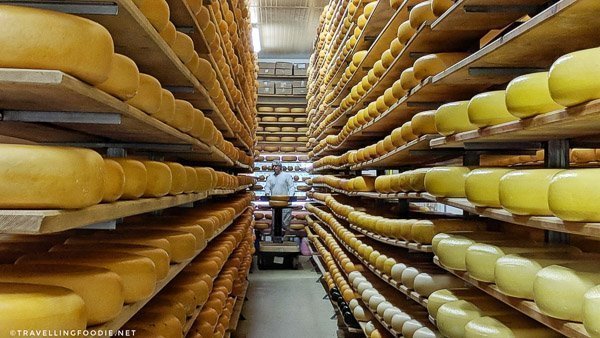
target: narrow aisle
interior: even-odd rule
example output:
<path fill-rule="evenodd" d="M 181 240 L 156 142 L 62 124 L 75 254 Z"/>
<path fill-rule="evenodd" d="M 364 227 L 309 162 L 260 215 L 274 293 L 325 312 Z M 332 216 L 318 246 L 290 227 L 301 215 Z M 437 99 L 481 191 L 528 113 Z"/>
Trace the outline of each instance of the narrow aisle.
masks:
<path fill-rule="evenodd" d="M 242 338 L 291 338 L 298 337 L 329 338 L 337 337 L 337 321 L 328 319 L 333 315 L 334 311 L 329 300 L 323 298 L 325 292 L 321 284 L 316 282 L 320 275 L 314 269 L 307 257 L 300 256 L 301 266 L 298 270 L 255 270 L 249 275 L 250 285 L 242 313 L 246 320 L 240 320 L 235 337 Z"/>

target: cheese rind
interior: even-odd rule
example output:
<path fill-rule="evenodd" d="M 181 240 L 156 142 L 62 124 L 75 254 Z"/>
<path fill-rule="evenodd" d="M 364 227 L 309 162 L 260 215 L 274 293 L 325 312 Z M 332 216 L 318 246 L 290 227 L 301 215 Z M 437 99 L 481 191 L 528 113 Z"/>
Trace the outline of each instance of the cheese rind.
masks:
<path fill-rule="evenodd" d="M 600 56 L 600 48 L 592 48 L 571 53 L 563 56 L 554 62 L 549 72 L 548 83 L 551 96 L 554 101 L 565 106 L 573 106 L 600 98 Z"/>
<path fill-rule="evenodd" d="M 591 337 L 595 338 L 600 337 L 600 321 L 597 320 L 600 316 L 600 286 L 595 286 L 587 291 L 584 296 L 583 311 L 583 323 L 586 330 Z"/>
<path fill-rule="evenodd" d="M 471 170 L 467 167 L 435 167 L 428 171 L 425 176 L 425 189 L 431 194 L 438 197 L 465 197 L 465 182 L 467 175 Z"/>
<path fill-rule="evenodd" d="M 435 123 L 437 132 L 444 136 L 448 136 L 454 134 L 477 129 L 477 126 L 471 123 L 469 119 L 468 108 L 469 101 L 460 101 L 446 104 L 443 105 L 438 108 L 435 114 Z"/>
<path fill-rule="evenodd" d="M 169 22 L 170 12 L 168 4 L 165 0 L 133 0 L 133 1 L 150 23 L 159 33 L 163 31 Z"/>
<path fill-rule="evenodd" d="M 513 169 L 497 168 L 480 168 L 470 171 L 465 180 L 465 193 L 468 200 L 476 206 L 484 207 L 501 208 L 499 192 L 500 179 L 507 173 L 511 172 Z"/>
<path fill-rule="evenodd" d="M 506 105 L 509 112 L 513 115 L 521 119 L 561 109 L 564 107 L 556 103 L 551 97 L 548 85 L 548 72 L 540 72 L 524 75 L 516 78 L 509 83 L 506 90 Z"/>
<path fill-rule="evenodd" d="M 137 108 L 150 115 L 154 115 L 160 110 L 162 102 L 162 88 L 160 82 L 155 78 L 149 75 L 140 72 L 140 80 L 138 90 L 135 96 L 128 100 L 127 103 L 136 108 Z"/>
<path fill-rule="evenodd" d="M 532 320 L 517 314 L 498 316 L 493 318 L 486 316 L 474 319 L 465 325 L 465 338 L 485 338 L 516 337 L 537 337 L 542 338 L 559 337 L 563 336 L 556 332 Z"/>
<path fill-rule="evenodd" d="M 168 165 L 157 161 L 142 161 L 142 162 L 146 169 L 147 173 L 147 183 L 146 188 L 143 194 L 143 197 L 159 197 L 167 195 L 171 189 L 172 183 L 172 175 Z"/>
<path fill-rule="evenodd" d="M 495 91 L 482 93 L 475 96 L 469 101 L 468 108 L 468 115 L 471 123 L 479 127 L 483 127 L 490 126 L 512 121 L 518 120 L 518 118 L 511 114 L 506 107 L 506 93 L 503 89 L 499 91 Z"/>
<path fill-rule="evenodd" d="M 125 178 L 125 183 L 123 193 L 121 197 L 123 199 L 136 199 L 142 196 L 146 190 L 147 182 L 147 170 L 143 163 L 139 161 L 123 158 L 111 158 L 115 161 L 120 164 L 124 172 Z"/>
<path fill-rule="evenodd" d="M 109 159 L 104 159 L 105 168 L 104 183 L 104 191 L 102 201 L 105 202 L 113 202 L 119 199 L 122 195 L 124 191 L 125 183 L 125 174 L 123 169 L 119 163 L 113 160 Z"/>
<path fill-rule="evenodd" d="M 113 57 L 111 70 L 108 74 L 107 80 L 101 83 L 96 85 L 96 87 L 122 100 L 127 100 L 133 98 L 136 94 L 138 90 L 140 80 L 138 68 L 134 61 L 123 55 L 115 53 Z"/>
<path fill-rule="evenodd" d="M 499 199 L 501 204 L 504 209 L 514 214 L 521 215 L 528 215 L 551 216 L 552 212 L 549 207 L 548 202 L 548 190 L 552 177 L 563 170 L 558 169 L 531 169 L 529 170 L 517 170 L 507 173 L 500 179 L 499 192 Z"/>
<path fill-rule="evenodd" d="M 550 182 L 548 193 L 548 204 L 549 208 L 554 215 L 566 221 L 585 222 L 596 222 L 600 221 L 600 213 L 595 202 L 600 198 L 600 169 L 577 169 L 573 170 L 566 170 L 556 174 Z"/>

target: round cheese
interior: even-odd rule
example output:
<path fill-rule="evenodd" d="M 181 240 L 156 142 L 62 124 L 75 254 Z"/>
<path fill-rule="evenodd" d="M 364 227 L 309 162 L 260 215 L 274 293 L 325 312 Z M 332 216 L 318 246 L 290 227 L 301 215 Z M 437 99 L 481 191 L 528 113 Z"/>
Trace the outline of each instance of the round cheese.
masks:
<path fill-rule="evenodd" d="M 485 316 L 470 321 L 465 327 L 465 338 L 477 338 L 524 337 L 559 337 L 561 335 L 537 322 L 519 314 L 508 314 L 510 315 L 497 316 L 494 318 Z"/>
<path fill-rule="evenodd" d="M 404 123 L 401 127 L 401 131 L 402 139 L 408 142 L 409 142 L 418 138 L 418 136 L 413 133 L 412 128 L 412 123 L 409 121 Z"/>
<path fill-rule="evenodd" d="M 597 319 L 600 315 L 600 286 L 595 286 L 587 291 L 584 295 L 583 310 L 583 323 L 586 330 L 591 337 L 600 337 L 600 323 Z"/>
<path fill-rule="evenodd" d="M 409 16 L 409 21 L 412 28 L 415 29 L 419 28 L 422 24 L 426 22 L 435 20 L 437 18 L 433 12 L 431 4 L 431 0 L 427 0 L 419 3 L 413 7 L 410 11 Z"/>
<path fill-rule="evenodd" d="M 123 199 L 136 199 L 142 196 L 146 190 L 147 182 L 147 170 L 143 163 L 139 161 L 122 158 L 111 158 L 115 161 L 120 164 L 124 172 L 125 178 L 125 183 L 123 193 L 121 197 Z"/>
<path fill-rule="evenodd" d="M 184 132 L 189 132 L 193 127 L 195 114 L 195 110 L 193 106 L 188 102 L 183 100 L 175 99 L 175 115 L 172 124 L 174 127 Z"/>
<path fill-rule="evenodd" d="M 4 28 L 0 36 L 0 44 L 4 50 L 0 58 L 0 66 L 6 68 L 45 69 L 63 71 L 93 85 L 99 84 L 106 81 L 112 66 L 114 50 L 113 41 L 109 32 L 100 24 L 78 16 L 21 6 L 1 5 L 1 20 Z"/>
<path fill-rule="evenodd" d="M 101 155 L 91 150 L 79 148 L 53 147 L 30 145 L 22 145 L 0 144 L 0 179 L 3 183 L 0 187 L 0 207 L 5 209 L 16 208 L 25 209 L 29 208 L 40 209 L 52 208 L 63 209 L 73 209 L 82 208 L 97 204 L 102 200 L 104 193 L 104 185 L 105 165 Z"/>
<path fill-rule="evenodd" d="M 506 105 L 509 112 L 513 115 L 519 118 L 525 118 L 561 109 L 564 107 L 556 102 L 551 97 L 548 84 L 548 72 L 541 72 L 524 75 L 516 78 L 509 83 L 506 89 Z"/>
<path fill-rule="evenodd" d="M 109 159 L 104 159 L 104 192 L 102 200 L 104 202 L 113 202 L 119 199 L 122 195 L 124 191 L 125 183 L 125 174 L 123 169 L 119 163 L 113 160 Z"/>
<path fill-rule="evenodd" d="M 437 53 L 435 54 L 430 54 L 423 56 L 416 60 L 413 66 L 414 70 L 414 77 L 419 81 L 438 74 L 449 68 L 451 66 L 469 55 L 466 53 Z"/>
<path fill-rule="evenodd" d="M 548 204 L 548 193 L 550 182 L 555 175 L 562 171 L 561 169 L 530 169 L 528 170 L 517 170 L 507 173 L 500 179 L 499 192 L 500 202 L 503 208 L 512 213 L 518 215 L 531 215 L 548 216 L 553 215 Z"/>
<path fill-rule="evenodd" d="M 436 253 L 442 266 L 446 267 L 453 270 L 466 271 L 466 252 L 469 247 L 477 242 L 475 240 L 484 240 L 488 243 L 493 243 L 498 241 L 503 238 L 504 234 L 495 232 L 486 233 L 484 232 L 476 232 L 472 233 L 451 234 L 440 233 L 431 240 L 435 255 Z M 460 229 L 452 229 L 456 231 Z"/>
<path fill-rule="evenodd" d="M 425 177 L 425 189 L 431 194 L 438 197 L 465 197 L 465 183 L 466 177 L 470 170 L 468 167 L 435 167 L 428 171 Z"/>
<path fill-rule="evenodd" d="M 169 21 L 170 12 L 168 4 L 165 0 L 133 0 L 133 1 L 154 28 L 159 32 L 163 31 L 167 25 Z"/>
<path fill-rule="evenodd" d="M 153 117 L 161 121 L 170 125 L 173 123 L 175 116 L 175 99 L 172 93 L 165 89 L 161 89 L 161 103 L 160 107 L 156 112 L 152 114 L 152 118 Z"/>
<path fill-rule="evenodd" d="M 428 296 L 427 309 L 430 316 L 434 319 L 436 319 L 438 310 L 441 306 L 447 303 L 459 300 L 464 300 L 469 301 L 473 299 L 479 299 L 487 297 L 479 292 L 473 289 L 465 288 L 454 288 L 452 289 L 442 289 L 435 291 Z"/>
<path fill-rule="evenodd" d="M 400 42 L 398 38 L 397 37 L 391 42 L 389 52 L 390 50 L 391 55 L 394 59 L 399 56 L 404 48 L 404 45 Z M 391 66 L 391 64 L 387 67 Z"/>
<path fill-rule="evenodd" d="M 397 33 L 397 37 L 399 41 L 402 45 L 406 45 L 416 32 L 416 29 L 411 26 L 410 21 L 406 21 L 399 25 Z"/>
<path fill-rule="evenodd" d="M 468 115 L 471 123 L 480 127 L 490 126 L 512 121 L 519 120 L 514 115 L 510 114 L 506 106 L 506 92 L 502 90 L 478 94 L 469 101 L 468 108 Z"/>
<path fill-rule="evenodd" d="M 460 101 L 442 105 L 437 110 L 435 114 L 435 123 L 438 133 L 444 136 L 448 136 L 454 134 L 477 129 L 477 126 L 471 123 L 469 119 L 468 109 L 469 101 Z"/>
<path fill-rule="evenodd" d="M 410 239 L 418 243 L 425 244 L 431 244 L 434 236 L 439 233 L 442 233 L 461 230 L 464 231 L 473 231 L 478 229 L 478 223 L 471 221 L 452 219 L 433 219 L 431 220 L 421 220 L 414 222 L 410 228 Z"/>
<path fill-rule="evenodd" d="M 430 111 L 426 111 L 415 114 L 411 120 L 411 126 L 413 135 L 419 136 L 429 134 L 438 134 L 435 123 L 435 115 L 436 111 L 432 110 Z"/>
<path fill-rule="evenodd" d="M 160 35 L 167 44 L 171 47 L 172 47 L 174 43 L 177 36 L 176 32 L 177 34 L 176 28 L 173 23 L 169 21 L 165 27 L 160 33 Z"/>
<path fill-rule="evenodd" d="M 501 207 L 499 193 L 500 179 L 507 173 L 511 172 L 511 169 L 499 168 L 481 168 L 470 171 L 465 180 L 465 193 L 468 200 L 477 207 L 486 207 L 499 208 Z"/>
<path fill-rule="evenodd" d="M 566 221 L 585 222 L 596 222 L 600 221 L 600 212 L 594 204 L 598 190 L 596 186 L 598 183 L 597 175 L 600 175 L 600 169 L 577 169 L 575 170 L 566 170 L 556 174 L 551 180 L 548 192 L 548 206 L 554 215 Z"/>
<path fill-rule="evenodd" d="M 197 188 L 198 184 L 199 179 L 195 169 L 191 167 L 187 166 L 183 166 L 186 172 L 186 184 L 185 184 L 183 192 L 186 193 L 198 192 L 200 191 L 195 189 Z"/>
<path fill-rule="evenodd" d="M 107 80 L 96 85 L 97 88 L 106 92 L 122 100 L 127 100 L 133 98 L 136 94 L 138 90 L 140 79 L 139 71 L 135 62 L 123 55 L 115 53 L 113 56 L 112 65 Z"/>
<path fill-rule="evenodd" d="M 400 78 L 400 83 L 403 89 L 407 91 L 408 91 L 415 87 L 419 84 L 419 81 L 415 78 L 414 73 L 414 69 L 413 67 L 409 67 L 402 72 Z"/>
<path fill-rule="evenodd" d="M 150 115 L 154 115 L 161 109 L 162 99 L 161 85 L 158 80 L 151 76 L 146 74 L 140 73 L 140 81 L 137 94 L 132 98 L 127 101 L 127 103 L 136 108 L 137 108 Z"/>
<path fill-rule="evenodd" d="M 165 163 L 169 168 L 172 175 L 172 181 L 171 188 L 169 192 L 170 195 L 175 195 L 183 193 L 185 187 L 187 182 L 187 175 L 186 170 L 183 165 L 175 162 L 167 162 Z"/>
<path fill-rule="evenodd" d="M 414 289 L 420 296 L 424 297 L 428 297 L 432 293 L 438 290 L 444 289 L 464 287 L 464 281 L 455 277 L 452 275 L 444 273 L 439 274 L 421 273 L 415 277 L 414 282 Z"/>
<path fill-rule="evenodd" d="M 506 313 L 510 310 L 503 305 L 493 302 L 478 300 L 476 304 L 463 300 L 458 300 L 441 305 L 437 312 L 436 323 L 441 334 L 447 337 L 465 337 L 465 326 L 472 320 L 488 315 L 492 316 Z"/>
<path fill-rule="evenodd" d="M 600 98 L 600 82 L 598 78 L 600 75 L 600 63 L 597 58 L 600 54 L 600 47 L 578 51 L 564 55 L 554 62 L 549 72 L 548 83 L 550 93 L 553 100 L 559 104 L 565 106 L 574 106 L 589 101 L 595 100 Z"/>
<path fill-rule="evenodd" d="M 147 175 L 147 183 L 146 188 L 142 196 L 145 197 L 160 197 L 168 194 L 171 189 L 172 183 L 172 174 L 169 166 L 163 163 L 155 161 L 142 161 L 142 162 L 146 169 Z"/>

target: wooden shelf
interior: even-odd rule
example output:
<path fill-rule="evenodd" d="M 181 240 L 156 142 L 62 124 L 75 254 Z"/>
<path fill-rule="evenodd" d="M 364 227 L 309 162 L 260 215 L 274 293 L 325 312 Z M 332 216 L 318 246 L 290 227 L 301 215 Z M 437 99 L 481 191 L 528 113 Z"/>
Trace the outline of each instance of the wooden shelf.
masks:
<path fill-rule="evenodd" d="M 264 126 L 262 125 L 269 126 L 291 126 L 306 127 L 306 123 L 302 122 L 267 122 L 259 121 L 259 126 Z M 305 133 L 302 134 L 306 135 Z"/>
<path fill-rule="evenodd" d="M 258 142 L 261 146 L 263 144 L 267 144 L 286 145 L 292 145 L 301 146 L 305 146 L 306 142 L 285 142 L 281 141 L 277 142 L 260 141 Z"/>
<path fill-rule="evenodd" d="M 367 231 L 357 226 L 350 224 L 349 227 L 354 230 L 361 233 L 370 238 L 379 242 L 392 246 L 399 247 L 407 249 L 414 251 L 418 251 L 428 253 L 433 253 L 432 245 L 425 245 L 419 244 L 386 237 L 378 234 Z"/>
<path fill-rule="evenodd" d="M 231 332 L 236 330 L 237 328 L 243 306 L 246 296 L 249 284 L 249 283 L 250 282 L 246 281 L 243 288 L 241 293 L 237 297 L 231 317 L 230 316 L 231 320 L 227 329 L 227 331 Z"/>
<path fill-rule="evenodd" d="M 305 99 L 306 97 L 306 95 L 295 95 L 289 94 L 291 95 L 277 94 L 258 94 L 258 97 L 277 98 L 300 98 Z"/>
<path fill-rule="evenodd" d="M 287 106 L 300 107 L 304 107 L 308 104 L 307 103 L 306 99 L 304 99 L 293 101 L 287 101 L 290 99 L 286 98 L 283 98 L 283 100 L 272 100 L 275 98 L 270 98 L 270 100 L 259 100 L 257 103 L 258 106 Z M 303 114 L 298 114 L 301 115 L 306 115 L 306 113 L 301 113 Z M 271 113 L 265 113 L 268 114 L 273 114 Z"/>
<path fill-rule="evenodd" d="M 285 116 L 295 116 L 306 117 L 307 115 L 307 113 L 306 112 L 298 113 L 290 113 L 292 112 L 285 113 L 267 112 L 260 112 L 261 111 L 257 112 L 258 117 L 259 116 L 280 116 L 278 117 Z"/>
<path fill-rule="evenodd" d="M 262 131 L 264 132 L 256 132 L 257 135 L 265 135 L 274 136 L 272 135 L 281 136 L 305 136 L 306 134 L 302 132 L 266 132 Z M 257 141 L 260 143 L 263 141 Z"/>
<path fill-rule="evenodd" d="M 579 323 L 566 321 L 550 317 L 541 313 L 536 304 L 532 301 L 507 296 L 501 293 L 495 285 L 474 280 L 469 276 L 467 272 L 452 270 L 444 267 L 439 261 L 437 257 L 434 257 L 434 263 L 437 265 L 496 299 L 517 310 L 527 316 L 568 337 L 585 338 L 589 338 L 590 336 L 585 329 L 583 324 Z"/>
<path fill-rule="evenodd" d="M 308 79 L 308 75 L 270 75 L 258 74 L 258 78 L 259 80 L 264 78 L 265 79 L 286 80 L 290 79 L 295 80 L 293 79 L 300 80 L 304 80 Z"/>

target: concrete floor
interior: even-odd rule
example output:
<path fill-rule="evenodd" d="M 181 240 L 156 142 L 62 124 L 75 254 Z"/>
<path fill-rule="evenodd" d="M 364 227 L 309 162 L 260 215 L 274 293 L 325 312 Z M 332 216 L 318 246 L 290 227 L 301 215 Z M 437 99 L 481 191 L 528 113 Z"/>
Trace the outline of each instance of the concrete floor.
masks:
<path fill-rule="evenodd" d="M 250 282 L 246 301 L 243 308 L 242 314 L 247 320 L 240 320 L 237 330 L 233 337 L 246 338 L 337 338 L 337 320 L 330 320 L 334 312 L 331 302 L 323 297 L 325 293 L 321 283 L 316 282 L 319 277 L 307 257 L 300 257 L 301 265 L 298 270 L 258 270 L 254 267 L 254 272 L 249 275 Z"/>

